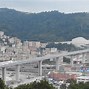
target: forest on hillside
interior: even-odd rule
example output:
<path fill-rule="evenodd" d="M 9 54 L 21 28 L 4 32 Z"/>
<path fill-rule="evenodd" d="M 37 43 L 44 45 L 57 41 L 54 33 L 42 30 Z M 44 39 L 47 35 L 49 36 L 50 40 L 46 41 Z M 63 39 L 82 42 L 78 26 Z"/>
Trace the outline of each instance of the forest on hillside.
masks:
<path fill-rule="evenodd" d="M 57 11 L 53 11 L 37 13 L 32 13 L 20 12 L 13 9 L 1 8 L 0 9 L 0 31 L 4 31 L 6 35 L 15 36 L 19 38 L 23 41 L 24 40 L 31 40 L 45 42 L 51 41 L 49 42 L 57 41 L 61 41 L 70 40 L 76 37 L 80 37 L 81 36 L 87 39 L 89 39 L 89 13 L 71 13 L 69 14 L 61 13 Z"/>

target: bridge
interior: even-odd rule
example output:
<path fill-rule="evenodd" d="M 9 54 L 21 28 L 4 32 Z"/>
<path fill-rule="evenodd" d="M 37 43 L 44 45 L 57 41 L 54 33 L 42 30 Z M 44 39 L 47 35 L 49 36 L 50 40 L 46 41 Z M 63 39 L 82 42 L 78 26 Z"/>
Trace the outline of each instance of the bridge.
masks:
<path fill-rule="evenodd" d="M 85 53 L 89 53 L 89 49 L 85 49 L 87 50 L 82 50 L 70 52 L 63 53 L 53 54 L 49 54 L 41 57 L 37 57 L 33 58 L 26 60 L 28 59 L 24 60 L 12 61 L 10 61 L 0 62 L 0 68 L 2 68 L 2 78 L 6 83 L 6 68 L 12 66 L 16 66 L 16 79 L 18 82 L 20 74 L 19 73 L 20 69 L 20 65 L 27 63 L 31 63 L 38 62 L 38 71 L 39 69 L 38 73 L 39 71 L 39 76 L 42 76 L 42 61 L 49 59 L 54 59 L 55 57 L 56 63 L 56 70 L 59 70 L 59 66 L 60 58 L 64 56 L 71 56 L 72 57 L 74 55 L 83 54 L 84 56 Z M 72 62 L 72 61 L 71 60 L 71 62 Z"/>

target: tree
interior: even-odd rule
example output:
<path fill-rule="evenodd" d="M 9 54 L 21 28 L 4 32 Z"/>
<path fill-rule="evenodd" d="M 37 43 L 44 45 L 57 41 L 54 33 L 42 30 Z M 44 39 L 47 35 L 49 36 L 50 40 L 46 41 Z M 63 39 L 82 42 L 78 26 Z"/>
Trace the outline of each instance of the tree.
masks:
<path fill-rule="evenodd" d="M 39 81 L 41 82 L 36 82 L 36 81 L 30 84 L 24 84 L 17 87 L 14 89 L 55 89 L 52 84 L 49 84 L 48 81 L 44 80 Z"/>
<path fill-rule="evenodd" d="M 68 88 L 69 89 L 89 89 L 89 82 L 84 83 L 82 82 L 78 83 L 71 83 Z"/>
<path fill-rule="evenodd" d="M 6 87 L 4 82 L 0 77 L 0 89 L 5 89 Z"/>

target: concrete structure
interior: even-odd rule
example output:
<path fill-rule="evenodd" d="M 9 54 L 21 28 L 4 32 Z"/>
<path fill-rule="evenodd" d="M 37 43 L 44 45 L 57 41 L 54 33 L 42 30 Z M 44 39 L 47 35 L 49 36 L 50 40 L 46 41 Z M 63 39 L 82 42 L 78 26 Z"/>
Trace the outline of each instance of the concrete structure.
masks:
<path fill-rule="evenodd" d="M 56 71 L 60 70 L 59 69 L 59 63 L 61 59 L 58 57 L 54 60 L 56 60 Z"/>
<path fill-rule="evenodd" d="M 6 67 L 2 67 L 2 78 L 6 84 Z"/>
<path fill-rule="evenodd" d="M 29 47 L 30 46 L 38 48 L 41 47 L 41 43 L 39 41 L 35 42 L 37 41 L 30 41 L 29 43 Z"/>
<path fill-rule="evenodd" d="M 57 58 L 56 63 L 56 69 L 58 72 L 59 68 L 59 60 Z"/>
<path fill-rule="evenodd" d="M 71 66 L 74 66 L 74 64 L 81 65 L 79 64 L 83 64 L 87 61 L 86 57 L 86 54 L 84 53 L 81 54 L 83 55 L 76 54 L 78 55 L 70 55 L 70 60 Z"/>
<path fill-rule="evenodd" d="M 38 72 L 39 76 L 42 76 L 42 61 L 39 61 L 38 64 Z"/>
<path fill-rule="evenodd" d="M 57 48 L 51 48 L 51 53 L 53 53 L 57 52 Z"/>
<path fill-rule="evenodd" d="M 16 65 L 16 74 L 15 72 L 16 76 L 16 81 L 19 81 L 20 73 L 20 65 Z"/>
<path fill-rule="evenodd" d="M 88 82 L 89 82 L 89 76 L 80 76 L 76 78 L 77 82 L 77 83 L 81 82 L 85 82 L 83 83 Z"/>
<path fill-rule="evenodd" d="M 30 59 L 26 60 L 12 61 L 1 62 L 0 65 L 0 66 L 2 69 L 2 78 L 5 82 L 6 80 L 6 67 L 11 66 L 15 66 L 16 64 L 16 79 L 18 82 L 19 78 L 19 73 L 20 69 L 19 65 L 27 63 L 30 63 L 39 62 L 39 66 L 38 64 L 39 68 L 38 66 L 39 70 L 39 75 L 42 76 L 42 61 L 44 60 L 51 59 L 55 58 L 56 60 L 56 70 L 59 70 L 59 62 L 60 58 L 64 56 L 71 55 L 81 54 L 89 52 L 89 49 L 85 50 L 83 50 L 71 52 L 64 53 L 58 54 L 53 54 L 47 55 L 40 57 L 36 57 L 29 60 Z"/>
<path fill-rule="evenodd" d="M 2 31 L 0 31 L 0 39 L 4 34 L 4 32 Z"/>

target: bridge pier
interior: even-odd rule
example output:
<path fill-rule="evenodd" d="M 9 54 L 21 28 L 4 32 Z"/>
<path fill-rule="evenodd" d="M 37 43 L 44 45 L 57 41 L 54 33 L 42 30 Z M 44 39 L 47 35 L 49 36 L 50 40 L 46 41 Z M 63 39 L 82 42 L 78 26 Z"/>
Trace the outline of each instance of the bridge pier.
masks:
<path fill-rule="evenodd" d="M 63 62 L 63 57 L 61 58 L 57 57 L 56 60 L 56 71 L 59 71 L 60 67 L 59 69 L 59 65 Z"/>
<path fill-rule="evenodd" d="M 38 75 L 41 76 L 42 76 L 42 61 L 39 61 L 38 64 Z"/>
<path fill-rule="evenodd" d="M 75 65 L 74 64 L 73 60 L 73 56 L 71 54 L 70 58 L 71 56 L 70 61 L 71 66 Z"/>
<path fill-rule="evenodd" d="M 6 84 L 6 67 L 2 67 L 2 81 L 3 79 Z"/>
<path fill-rule="evenodd" d="M 82 53 L 83 57 L 81 58 L 83 59 L 82 62 L 85 63 L 86 61 L 86 54 L 84 53 Z"/>
<path fill-rule="evenodd" d="M 16 81 L 19 81 L 20 71 L 20 65 L 16 65 L 16 71 L 15 69 L 16 74 L 15 72 L 16 76 Z"/>
<path fill-rule="evenodd" d="M 59 61 L 62 59 L 56 58 L 56 59 L 56 71 L 59 71 Z"/>

